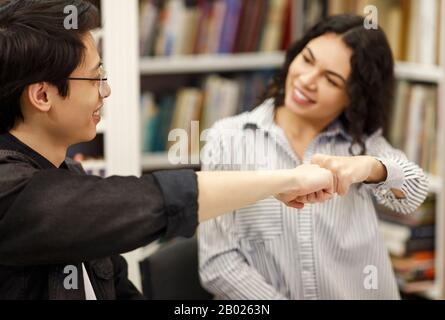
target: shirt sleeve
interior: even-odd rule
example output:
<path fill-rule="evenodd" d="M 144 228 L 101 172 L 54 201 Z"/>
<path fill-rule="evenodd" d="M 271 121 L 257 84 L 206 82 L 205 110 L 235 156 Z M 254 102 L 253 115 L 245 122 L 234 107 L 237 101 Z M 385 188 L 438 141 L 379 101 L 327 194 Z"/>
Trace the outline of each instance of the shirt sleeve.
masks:
<path fill-rule="evenodd" d="M 198 194 L 196 174 L 192 171 L 159 172 L 141 177 L 125 177 L 115 176 L 104 179 L 99 177 L 82 175 L 66 170 L 55 169 L 45 170 L 33 170 L 26 166 L 11 164 L 0 164 L 0 174 L 3 182 L 0 187 L 0 265 L 24 265 L 61 264 L 76 261 L 88 261 L 102 257 L 111 256 L 130 251 L 147 244 L 161 236 L 190 236 L 194 234 L 197 224 L 197 200 Z"/>
<path fill-rule="evenodd" d="M 378 203 L 387 207 L 397 212 L 407 214 L 414 212 L 424 201 L 428 193 L 429 184 L 426 176 L 422 169 L 414 163 L 408 160 L 403 152 L 392 147 L 381 134 L 381 131 L 379 131 L 367 139 L 366 145 L 369 155 L 373 156 L 385 166 L 387 173 L 387 178 L 384 182 L 376 184 L 367 184 L 366 186 L 370 188 L 375 196 Z M 405 196 L 403 199 L 398 199 L 390 189 L 396 189 L 402 191 Z"/>
<path fill-rule="evenodd" d="M 199 259 L 199 267 L 201 283 L 208 291 L 214 294 L 217 298 L 235 300 L 277 300 L 287 299 L 265 280 L 265 279 L 253 266 L 249 265 L 247 259 L 240 250 L 239 241 L 235 235 L 234 230 L 235 221 L 233 212 L 201 224 L 198 229 Z M 224 152 L 231 149 L 224 148 L 224 143 L 219 132 L 213 128 L 203 152 L 203 171 L 220 170 L 234 170 L 235 168 L 229 165 L 223 165 Z"/>

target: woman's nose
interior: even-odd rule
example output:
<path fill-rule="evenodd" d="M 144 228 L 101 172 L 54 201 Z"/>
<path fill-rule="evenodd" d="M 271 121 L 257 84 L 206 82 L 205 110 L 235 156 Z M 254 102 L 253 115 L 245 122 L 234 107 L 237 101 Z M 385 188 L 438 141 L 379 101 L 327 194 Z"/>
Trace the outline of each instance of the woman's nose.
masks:
<path fill-rule="evenodd" d="M 315 90 L 316 88 L 316 80 L 318 76 L 318 72 L 315 70 L 313 70 L 313 71 L 305 73 L 301 75 L 300 74 L 300 79 L 301 83 L 306 89 L 311 90 Z"/>

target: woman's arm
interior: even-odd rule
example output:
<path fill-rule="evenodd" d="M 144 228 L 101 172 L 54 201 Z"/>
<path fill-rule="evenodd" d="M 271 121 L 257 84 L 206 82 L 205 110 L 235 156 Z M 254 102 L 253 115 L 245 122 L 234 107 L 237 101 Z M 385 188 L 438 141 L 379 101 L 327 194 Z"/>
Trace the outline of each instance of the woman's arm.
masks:
<path fill-rule="evenodd" d="M 322 167 L 331 170 L 334 176 L 334 183 L 336 192 L 341 195 L 345 195 L 348 191 L 350 186 L 355 183 L 366 183 L 373 191 L 379 203 L 401 213 L 408 213 L 412 212 L 418 208 L 426 198 L 428 191 L 428 181 L 422 169 L 412 162 L 410 162 L 402 152 L 391 147 L 387 141 L 382 137 L 380 133 L 376 133 L 368 139 L 366 143 L 369 156 L 345 157 L 340 157 L 325 155 L 315 155 L 311 162 Z M 304 197 L 297 200 L 304 202 Z"/>
<path fill-rule="evenodd" d="M 318 165 L 303 165 L 294 169 L 274 171 L 222 172 L 198 172 L 198 183 L 199 195 L 198 199 L 199 207 L 199 218 L 200 222 L 214 218 L 217 216 L 251 204 L 271 196 L 275 196 L 280 200 L 291 206 L 300 207 L 304 205 L 293 202 L 297 197 L 312 193 L 320 193 L 321 195 L 318 201 L 322 202 L 331 198 L 333 193 L 333 177 L 330 171 L 319 167 Z"/>

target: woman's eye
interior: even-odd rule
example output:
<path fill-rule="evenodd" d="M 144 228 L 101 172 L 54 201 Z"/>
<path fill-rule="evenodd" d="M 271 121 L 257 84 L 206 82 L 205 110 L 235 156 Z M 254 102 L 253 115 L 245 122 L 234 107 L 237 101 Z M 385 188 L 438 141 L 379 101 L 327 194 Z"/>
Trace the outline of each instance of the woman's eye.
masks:
<path fill-rule="evenodd" d="M 328 77 L 326 78 L 330 84 L 336 87 L 338 87 L 338 84 L 334 81 L 332 80 Z"/>
<path fill-rule="evenodd" d="M 303 58 L 305 62 L 310 64 L 311 62 L 311 60 L 307 57 L 303 55 Z"/>

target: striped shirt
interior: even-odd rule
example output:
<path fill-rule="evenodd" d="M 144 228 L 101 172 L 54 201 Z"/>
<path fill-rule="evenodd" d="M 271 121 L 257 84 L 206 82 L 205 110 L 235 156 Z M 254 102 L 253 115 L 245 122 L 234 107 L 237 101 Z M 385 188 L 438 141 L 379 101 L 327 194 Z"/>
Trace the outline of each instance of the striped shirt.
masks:
<path fill-rule="evenodd" d="M 378 221 L 373 201 L 373 195 L 377 202 L 403 214 L 412 213 L 425 199 L 428 192 L 428 181 L 421 168 L 408 160 L 402 152 L 391 147 L 384 138 L 380 130 L 365 139 L 367 153 L 381 161 L 387 169 L 387 181 L 377 184 L 358 184 L 351 186 L 349 193 L 343 197 L 336 195 L 331 200 L 321 204 L 307 205 L 302 209 L 289 208 L 274 198 L 270 198 L 204 223 L 199 226 L 199 264 L 201 283 L 219 299 L 400 299 L 399 293 L 387 250 L 378 229 Z M 295 155 L 282 129 L 275 124 L 273 100 L 268 100 L 251 112 L 219 121 L 213 127 L 203 151 L 203 170 L 256 170 L 293 168 L 303 163 L 310 163 L 311 157 L 316 153 L 350 157 L 349 148 L 352 140 L 339 121 L 333 123 L 308 146 L 301 162 Z M 277 146 L 273 153 L 266 153 L 255 143 L 249 142 L 248 133 L 253 130 L 261 133 L 267 143 L 273 142 Z M 242 162 L 233 163 L 221 161 L 224 157 L 229 158 L 242 152 L 256 160 L 252 163 Z M 407 197 L 398 200 L 389 189 L 400 189 Z M 236 136 L 225 134 L 227 129 L 235 130 Z"/>

